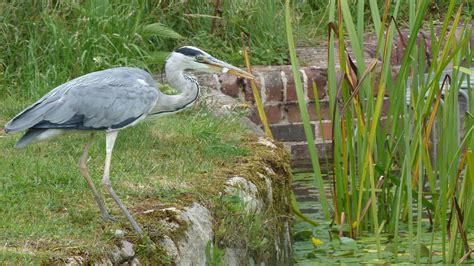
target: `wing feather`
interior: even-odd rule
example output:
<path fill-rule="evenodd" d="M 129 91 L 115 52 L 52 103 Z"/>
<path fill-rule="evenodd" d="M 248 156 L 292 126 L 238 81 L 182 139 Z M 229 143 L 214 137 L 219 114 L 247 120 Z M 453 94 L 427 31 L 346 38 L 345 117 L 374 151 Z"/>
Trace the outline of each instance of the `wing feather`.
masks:
<path fill-rule="evenodd" d="M 141 117 L 147 115 L 155 103 L 158 96 L 154 81 L 148 73 L 136 68 L 115 68 L 91 73 L 80 77 L 61 85 L 27 108 L 5 125 L 7 132 L 19 131 L 30 128 L 55 128 L 78 129 L 114 129 L 124 127 Z M 145 80 L 147 84 L 137 81 L 138 79 Z"/>

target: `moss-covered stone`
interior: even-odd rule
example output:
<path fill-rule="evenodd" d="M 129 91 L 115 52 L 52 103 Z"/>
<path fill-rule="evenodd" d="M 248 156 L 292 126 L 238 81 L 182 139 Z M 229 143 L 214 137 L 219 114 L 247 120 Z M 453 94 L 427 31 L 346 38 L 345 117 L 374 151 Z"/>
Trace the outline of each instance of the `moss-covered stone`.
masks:
<path fill-rule="evenodd" d="M 225 253 L 239 254 L 257 263 L 261 262 L 274 263 L 280 262 L 285 253 L 289 261 L 289 242 L 288 228 L 290 209 L 289 202 L 291 178 L 291 173 L 289 165 L 289 156 L 281 144 L 271 142 L 255 136 L 248 136 L 242 142 L 242 147 L 250 151 L 248 155 L 239 157 L 220 168 L 212 184 L 204 189 L 205 193 L 199 188 L 200 192 L 187 195 L 183 195 L 183 199 L 177 200 L 176 204 L 169 203 L 165 204 L 149 199 L 134 208 L 142 213 L 137 219 L 142 223 L 149 233 L 150 239 L 159 246 L 161 240 L 165 236 L 175 242 L 183 238 L 191 225 L 179 217 L 179 213 L 183 211 L 194 201 L 204 205 L 212 214 L 214 238 L 213 237 L 214 247 L 221 250 Z M 235 176 L 242 177 L 256 187 L 256 194 L 257 200 L 263 203 L 260 209 L 248 210 L 236 190 L 225 194 L 226 181 Z M 153 256 L 154 260 L 150 261 L 149 254 L 138 252 L 141 261 L 165 263 L 173 263 L 163 249 L 158 248 L 159 256 Z M 224 262 L 225 256 L 217 257 L 218 262 Z M 212 261 L 217 258 L 207 258 Z M 161 257 L 162 261 L 155 261 Z"/>

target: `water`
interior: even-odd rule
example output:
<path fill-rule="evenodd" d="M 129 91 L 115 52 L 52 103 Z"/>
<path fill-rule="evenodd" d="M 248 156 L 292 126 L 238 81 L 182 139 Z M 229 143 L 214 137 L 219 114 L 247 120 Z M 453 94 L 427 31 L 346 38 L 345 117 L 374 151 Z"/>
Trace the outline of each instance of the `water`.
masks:
<path fill-rule="evenodd" d="M 381 247 L 380 259 L 377 251 L 375 238 L 371 232 L 362 232 L 356 241 L 345 236 L 338 237 L 339 225 L 333 225 L 329 222 L 326 222 L 322 210 L 314 178 L 311 173 L 299 173 L 294 175 L 293 189 L 299 208 L 305 215 L 321 224 L 316 227 L 309 224 L 295 217 L 295 221 L 292 226 L 292 230 L 294 242 L 293 247 L 293 257 L 296 265 L 313 265 L 323 263 L 331 264 L 350 263 L 391 263 L 396 262 L 403 263 L 415 261 L 412 252 L 415 235 L 413 238 L 408 237 L 407 228 L 406 224 L 400 223 L 400 233 L 396 258 L 394 255 L 393 235 L 382 233 L 380 240 L 382 248 Z M 430 263 L 442 263 L 441 246 L 442 241 L 439 233 L 435 233 L 434 239 L 427 221 L 423 223 L 421 263 L 428 263 L 430 252 L 432 256 Z M 331 193 L 331 181 L 328 177 L 324 182 L 324 184 L 330 207 L 332 206 Z M 474 241 L 474 235 L 470 233 L 469 239 Z M 347 224 L 343 231 L 348 231 Z M 474 263 L 471 259 L 470 263 Z"/>

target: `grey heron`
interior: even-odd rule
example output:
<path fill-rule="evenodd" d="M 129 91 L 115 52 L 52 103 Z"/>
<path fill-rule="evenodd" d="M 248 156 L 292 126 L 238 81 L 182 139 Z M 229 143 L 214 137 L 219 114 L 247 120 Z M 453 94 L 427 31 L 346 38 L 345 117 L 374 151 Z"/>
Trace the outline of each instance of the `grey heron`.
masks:
<path fill-rule="evenodd" d="M 143 231 L 114 191 L 110 181 L 110 170 L 113 147 L 119 131 L 124 128 L 132 126 L 142 121 L 146 118 L 163 116 L 178 112 L 192 105 L 198 97 L 200 90 L 197 80 L 186 72 L 190 70 L 227 73 L 252 80 L 253 75 L 218 59 L 195 47 L 185 46 L 174 50 L 165 61 L 165 74 L 170 85 L 180 93 L 173 95 L 167 95 L 158 90 L 152 76 L 144 70 L 128 67 L 119 67 L 90 73 L 71 80 L 55 88 L 33 104 L 22 111 L 5 125 L 5 132 L 10 133 L 27 130 L 25 134 L 18 141 L 14 147 L 20 148 L 28 144 L 49 139 L 67 133 L 77 131 L 92 131 L 91 135 L 79 160 L 79 169 L 91 190 L 98 205 L 103 219 L 113 219 L 109 214 L 101 196 L 95 187 L 87 167 L 88 152 L 95 140 L 97 131 L 105 131 L 106 143 L 106 156 L 102 183 L 137 233 L 143 236 Z"/>

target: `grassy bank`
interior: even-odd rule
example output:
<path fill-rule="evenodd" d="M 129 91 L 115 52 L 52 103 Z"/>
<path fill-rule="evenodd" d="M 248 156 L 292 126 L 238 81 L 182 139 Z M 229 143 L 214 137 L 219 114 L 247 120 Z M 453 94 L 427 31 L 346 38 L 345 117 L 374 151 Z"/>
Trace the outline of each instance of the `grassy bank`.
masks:
<path fill-rule="evenodd" d="M 105 222 L 101 220 L 98 208 L 84 179 L 78 172 L 77 162 L 87 135 L 77 134 L 62 137 L 54 141 L 28 146 L 23 149 L 14 149 L 13 145 L 20 135 L 7 135 L 1 134 L 0 139 L 0 207 L 0 263 L 37 263 L 80 253 L 92 258 L 100 255 L 114 243 L 113 232 L 119 228 L 129 228 L 128 222 L 102 187 L 100 183 L 105 155 L 104 140 L 100 139 L 90 152 L 89 168 L 97 186 L 105 197 L 107 206 L 118 219 L 118 223 Z M 237 117 L 216 118 L 202 107 L 171 117 L 166 117 L 123 130 L 119 135 L 113 157 L 111 180 L 121 198 L 146 228 L 151 224 L 145 215 L 136 213 L 148 206 L 165 206 L 171 203 L 175 206 L 184 206 L 191 200 L 210 202 L 216 200 L 217 191 L 221 190 L 226 176 L 220 173 L 233 164 L 239 156 L 249 154 L 248 150 L 238 145 L 247 132 L 239 123 Z M 0 115 L 0 123 L 4 124 L 15 112 L 19 111 L 18 107 L 10 107 L 11 101 L 3 99 L 0 104 L 6 107 Z"/>

